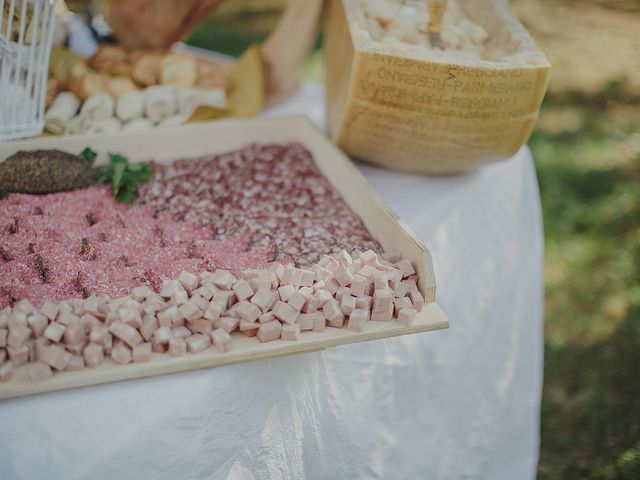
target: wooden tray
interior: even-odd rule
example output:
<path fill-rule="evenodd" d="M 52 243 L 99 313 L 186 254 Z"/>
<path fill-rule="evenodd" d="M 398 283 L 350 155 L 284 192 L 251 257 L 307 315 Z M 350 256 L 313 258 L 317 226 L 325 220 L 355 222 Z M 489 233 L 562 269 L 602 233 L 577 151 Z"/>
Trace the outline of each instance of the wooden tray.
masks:
<path fill-rule="evenodd" d="M 109 359 L 96 369 L 87 368 L 81 371 L 56 373 L 53 378 L 37 383 L 28 380 L 27 365 L 16 369 L 10 382 L 0 384 L 0 399 L 78 387 L 211 367 L 252 360 L 320 350 L 331 346 L 448 328 L 448 319 L 435 300 L 435 281 L 430 253 L 405 223 L 387 207 L 345 155 L 340 151 L 304 117 L 282 117 L 275 119 L 236 120 L 155 130 L 147 133 L 119 133 L 109 136 L 90 135 L 67 137 L 48 137 L 27 141 L 17 141 L 0 144 L 0 161 L 18 150 L 44 148 L 56 148 L 78 153 L 88 145 L 103 154 L 111 150 L 121 153 L 136 161 L 155 159 L 160 162 L 233 150 L 254 142 L 301 142 L 312 152 L 315 160 L 322 172 L 354 211 L 360 216 L 371 233 L 387 251 L 399 251 L 413 262 L 420 277 L 419 287 L 427 302 L 411 328 L 395 322 L 368 322 L 363 332 L 358 333 L 343 329 L 327 328 L 324 333 L 304 332 L 298 341 L 276 341 L 262 344 L 255 338 L 250 338 L 238 333 L 233 334 L 233 350 L 223 354 L 212 348 L 198 354 L 174 358 L 167 355 L 153 353 L 151 362 L 125 365 L 117 365 Z"/>

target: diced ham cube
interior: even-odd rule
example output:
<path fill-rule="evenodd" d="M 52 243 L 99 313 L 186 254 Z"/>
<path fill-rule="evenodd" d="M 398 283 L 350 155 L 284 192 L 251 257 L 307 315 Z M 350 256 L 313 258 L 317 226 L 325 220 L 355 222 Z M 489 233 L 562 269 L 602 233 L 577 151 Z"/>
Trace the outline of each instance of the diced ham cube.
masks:
<path fill-rule="evenodd" d="M 388 311 L 390 307 L 393 303 L 393 295 L 390 289 L 386 288 L 384 289 L 377 289 L 374 291 L 372 309 L 373 312 L 381 312 Z"/>
<path fill-rule="evenodd" d="M 275 320 L 270 322 L 262 324 L 260 326 L 257 333 L 257 337 L 260 342 L 263 343 L 279 339 L 281 335 L 282 329 L 282 325 L 279 321 Z"/>
<path fill-rule="evenodd" d="M 93 327 L 91 331 L 89 336 L 90 342 L 92 342 L 100 345 L 104 345 L 105 340 L 108 333 L 108 330 L 106 326 L 102 324 L 98 324 Z"/>
<path fill-rule="evenodd" d="M 374 312 L 371 313 L 371 321 L 383 321 L 387 322 L 393 320 L 394 307 L 394 303 L 389 303 L 387 309 L 385 310 Z"/>
<path fill-rule="evenodd" d="M 8 346 L 6 349 L 7 353 L 13 364 L 16 368 L 21 366 L 29 361 L 29 346 L 25 343 L 18 349 L 14 349 Z"/>
<path fill-rule="evenodd" d="M 66 326 L 77 321 L 79 321 L 79 317 L 73 313 L 68 311 L 62 311 L 58 314 L 57 321 L 57 322 L 61 324 Z"/>
<path fill-rule="evenodd" d="M 67 326 L 64 332 L 63 339 L 65 344 L 78 344 L 84 342 L 86 336 L 84 328 L 81 321 L 77 321 Z M 131 326 L 131 328 L 135 331 Z"/>
<path fill-rule="evenodd" d="M 209 279 L 216 287 L 222 290 L 230 290 L 236 278 L 228 271 L 224 270 L 217 270 Z"/>
<path fill-rule="evenodd" d="M 178 280 L 185 290 L 189 293 L 193 292 L 198 286 L 199 281 L 197 276 L 187 271 L 184 271 L 179 275 Z"/>
<path fill-rule="evenodd" d="M 233 285 L 232 288 L 238 301 L 246 300 L 250 298 L 254 293 L 251 287 L 247 281 L 242 279 L 238 279 Z"/>
<path fill-rule="evenodd" d="M 413 266 L 409 260 L 405 258 L 406 259 L 402 259 L 395 263 L 395 265 L 403 274 L 403 276 L 407 277 L 414 274 L 415 272 Z"/>
<path fill-rule="evenodd" d="M 17 350 L 21 348 L 25 344 L 26 340 L 30 337 L 32 332 L 30 328 L 26 326 L 22 325 L 17 325 L 9 329 L 9 333 L 7 339 L 7 346 Z"/>
<path fill-rule="evenodd" d="M 409 297 L 402 297 L 400 298 L 395 298 L 394 301 L 394 314 L 396 317 L 399 315 L 399 311 L 404 308 L 409 307 L 413 308 L 412 302 L 410 301 Z"/>
<path fill-rule="evenodd" d="M 165 298 L 171 298 L 178 289 L 178 287 L 181 287 L 177 280 L 163 280 L 162 286 L 161 288 L 160 295 Z"/>
<path fill-rule="evenodd" d="M 344 315 L 351 315 L 351 314 L 356 307 L 356 298 L 347 294 L 342 297 L 341 306 L 341 310 Z"/>
<path fill-rule="evenodd" d="M 109 326 L 109 332 L 113 334 L 117 338 L 121 340 L 131 347 L 133 347 L 143 341 L 142 337 L 136 329 L 131 326 L 120 321 L 116 321 Z"/>
<path fill-rule="evenodd" d="M 14 309 L 15 310 L 21 311 L 27 314 L 32 313 L 35 309 L 35 308 L 28 299 L 23 299 L 21 300 L 15 304 Z"/>
<path fill-rule="evenodd" d="M 344 321 L 344 316 L 338 303 L 334 298 L 326 303 L 323 308 L 323 312 L 325 317 L 327 321 L 328 326 L 336 328 L 342 328 Z"/>
<path fill-rule="evenodd" d="M 184 326 L 176 326 L 178 327 L 173 327 L 171 330 L 173 339 L 174 338 L 185 338 L 192 335 L 191 331 Z"/>
<path fill-rule="evenodd" d="M 299 292 L 294 292 L 291 296 L 288 301 L 287 300 L 288 305 L 292 306 L 297 312 L 300 312 L 306 301 L 304 296 Z"/>
<path fill-rule="evenodd" d="M 326 320 L 323 313 L 319 312 L 317 312 L 313 323 L 313 331 L 316 332 L 324 332 L 326 328 Z"/>
<path fill-rule="evenodd" d="M 29 377 L 32 382 L 37 382 L 45 380 L 53 377 L 53 373 L 49 365 L 39 362 L 37 362 L 32 364 L 29 368 Z"/>
<path fill-rule="evenodd" d="M 322 308 L 327 302 L 333 298 L 330 292 L 326 290 L 322 289 L 323 290 L 318 290 L 315 295 L 318 299 L 319 303 L 318 308 Z"/>
<path fill-rule="evenodd" d="M 288 304 L 281 301 L 277 301 L 274 306 L 272 310 L 274 316 L 281 321 L 286 323 L 291 324 L 295 323 L 299 314 L 299 313 L 295 308 Z"/>
<path fill-rule="evenodd" d="M 89 313 L 84 313 L 80 320 L 86 334 L 90 333 L 94 326 L 98 325 L 102 325 L 104 324 L 93 315 Z"/>
<path fill-rule="evenodd" d="M 273 312 L 269 311 L 264 313 L 260 316 L 258 320 L 260 324 L 267 323 L 276 319 L 275 318 Z"/>
<path fill-rule="evenodd" d="M 198 293 L 194 293 L 192 297 L 191 298 L 191 302 L 198 306 L 201 312 L 205 312 L 209 305 L 209 302 L 205 297 Z"/>
<path fill-rule="evenodd" d="M 352 264 L 353 260 L 351 256 L 347 251 L 343 249 L 333 257 L 336 259 L 336 260 L 340 265 L 347 266 Z"/>
<path fill-rule="evenodd" d="M 353 275 L 346 266 L 342 265 L 337 268 L 337 269 L 333 271 L 333 276 L 337 281 L 340 287 L 344 287 L 350 284 L 353 279 Z"/>
<path fill-rule="evenodd" d="M 221 290 L 216 292 L 213 297 L 212 302 L 216 303 L 222 306 L 224 310 L 230 307 L 235 301 L 236 297 L 235 292 L 231 290 L 227 291 Z"/>
<path fill-rule="evenodd" d="M 194 333 L 206 334 L 206 335 L 210 334 L 213 328 L 212 321 L 201 318 L 202 319 L 197 319 L 187 323 L 187 328 Z"/>
<path fill-rule="evenodd" d="M 367 250 L 361 254 L 359 258 L 363 261 L 365 265 L 374 266 L 378 264 L 378 258 L 376 253 L 371 250 Z"/>
<path fill-rule="evenodd" d="M 307 286 L 309 287 L 313 285 L 315 278 L 315 274 L 313 271 L 309 270 L 301 269 L 300 271 L 302 272 L 300 284 L 302 286 Z"/>
<path fill-rule="evenodd" d="M 207 349 L 211 344 L 212 338 L 208 335 L 196 334 L 191 336 L 184 339 L 187 346 L 187 350 L 191 353 L 196 354 L 201 352 Z"/>
<path fill-rule="evenodd" d="M 166 353 L 168 349 L 168 342 L 163 344 L 157 343 L 153 338 L 151 343 L 152 347 L 152 351 L 155 352 L 162 353 Z"/>
<path fill-rule="evenodd" d="M 232 341 L 231 337 L 228 332 L 222 329 L 215 329 L 211 334 L 211 338 L 213 343 L 217 350 L 221 353 L 225 353 L 231 350 L 232 346 Z"/>
<path fill-rule="evenodd" d="M 204 314 L 204 318 L 208 320 L 217 320 L 221 316 L 225 309 L 220 303 L 211 302 L 208 307 Z"/>
<path fill-rule="evenodd" d="M 84 358 L 80 355 L 82 354 L 78 354 L 76 355 L 72 355 L 72 357 L 65 369 L 65 371 L 79 371 L 84 369 L 85 367 L 85 363 Z"/>
<path fill-rule="evenodd" d="M 184 320 L 184 319 L 176 306 L 172 306 L 157 314 L 158 323 L 162 327 L 170 327 L 175 324 L 177 325 L 180 319 Z"/>
<path fill-rule="evenodd" d="M 351 290 L 347 287 L 339 287 L 334 296 L 337 301 L 341 302 L 344 295 L 349 295 Z"/>
<path fill-rule="evenodd" d="M 0 330 L 0 348 L 3 348 L 7 346 L 8 329 L 3 328 L 1 329 Z"/>
<path fill-rule="evenodd" d="M 44 332 L 44 336 L 54 342 L 59 342 L 61 339 L 66 328 L 65 326 L 57 322 L 52 322 L 47 327 Z"/>
<path fill-rule="evenodd" d="M 378 272 L 374 274 L 374 283 L 375 289 L 388 289 L 389 287 L 389 283 L 387 274 L 384 272 Z"/>
<path fill-rule="evenodd" d="M 277 297 L 275 293 L 265 288 L 259 288 L 255 293 L 251 299 L 251 303 L 257 306 L 261 311 L 263 313 L 270 309 L 273 305 L 277 299 Z"/>
<path fill-rule="evenodd" d="M 375 268 L 369 265 L 365 265 L 359 270 L 358 270 L 357 274 L 362 276 L 368 279 L 368 281 L 373 281 L 375 274 L 377 271 Z"/>
<path fill-rule="evenodd" d="M 40 337 L 35 340 L 36 360 L 41 360 L 45 347 L 49 346 L 51 343 L 51 341 L 45 337 Z"/>
<path fill-rule="evenodd" d="M 43 304 L 40 309 L 40 312 L 48 318 L 49 320 L 54 321 L 58 314 L 59 309 L 58 305 L 51 302 L 47 300 Z"/>
<path fill-rule="evenodd" d="M 74 344 L 65 344 L 65 346 L 66 350 L 74 355 L 81 355 L 88 342 L 86 338 L 82 341 Z"/>
<path fill-rule="evenodd" d="M 111 352 L 111 357 L 116 363 L 121 364 L 129 364 L 132 360 L 132 353 L 130 348 L 126 346 L 123 342 L 116 342 Z"/>
<path fill-rule="evenodd" d="M 189 301 L 189 297 L 187 292 L 180 286 L 180 289 L 175 292 L 171 298 L 173 302 L 174 303 L 178 306 L 180 306 L 188 302 Z"/>
<path fill-rule="evenodd" d="M 213 298 L 213 296 L 218 290 L 214 285 L 210 283 L 207 283 L 202 286 L 193 292 L 199 294 L 209 301 Z"/>
<path fill-rule="evenodd" d="M 63 371 L 71 360 L 73 355 L 57 345 L 50 345 L 44 348 L 40 360 L 44 363 L 59 371 Z"/>
<path fill-rule="evenodd" d="M 262 313 L 259 307 L 248 301 L 243 301 L 237 304 L 237 312 L 241 319 L 251 322 L 256 321 Z"/>
<path fill-rule="evenodd" d="M 155 316 L 146 316 L 143 321 L 143 325 L 139 331 L 145 341 L 148 342 L 151 340 L 155 331 L 159 326 L 158 322 Z"/>
<path fill-rule="evenodd" d="M 396 287 L 394 291 L 394 297 L 398 298 L 402 298 L 406 296 L 408 294 L 410 285 L 407 281 L 401 281 Z"/>
<path fill-rule="evenodd" d="M 260 288 L 269 290 L 273 282 L 272 279 L 272 274 L 267 274 L 265 275 L 261 275 L 254 278 L 249 279 L 248 282 L 252 290 L 256 293 Z"/>
<path fill-rule="evenodd" d="M 302 308 L 302 312 L 307 313 L 313 313 L 317 311 L 320 306 L 320 300 L 312 293 L 306 293 L 302 295 L 305 297 L 305 302 Z"/>
<path fill-rule="evenodd" d="M 287 284 L 280 286 L 278 289 L 278 293 L 281 301 L 284 302 L 288 301 L 290 298 L 296 291 L 295 287 L 291 284 Z"/>
<path fill-rule="evenodd" d="M 365 310 L 369 311 L 371 309 L 372 301 L 372 297 L 367 295 L 356 298 L 356 308 Z"/>
<path fill-rule="evenodd" d="M 193 302 L 189 301 L 179 307 L 179 311 L 183 318 L 187 320 L 187 321 L 194 320 L 198 318 L 202 317 L 203 313 L 199 307 Z"/>
<path fill-rule="evenodd" d="M 151 343 L 145 342 L 135 346 L 132 351 L 132 356 L 134 364 L 135 363 L 147 362 L 151 360 L 151 356 L 152 348 Z"/>
<path fill-rule="evenodd" d="M 124 306 L 118 309 L 118 314 L 121 321 L 135 328 L 139 328 L 142 326 L 142 322 L 139 309 L 131 306 Z"/>
<path fill-rule="evenodd" d="M 151 292 L 150 288 L 145 285 L 141 285 L 143 286 L 134 287 L 131 291 L 131 295 L 136 301 L 140 302 L 144 301 Z"/>
<path fill-rule="evenodd" d="M 417 291 L 410 291 L 409 294 L 409 298 L 410 298 L 414 308 L 417 312 L 421 312 L 424 304 L 424 299 L 420 292 L 416 290 Z"/>
<path fill-rule="evenodd" d="M 261 323 L 255 322 L 250 322 L 245 320 L 241 320 L 239 328 L 240 332 L 249 337 L 256 336 L 258 330 Z"/>
<path fill-rule="evenodd" d="M 281 339 L 287 341 L 293 341 L 298 340 L 300 332 L 300 324 L 295 324 L 293 325 L 286 325 L 282 326 Z"/>
<path fill-rule="evenodd" d="M 13 364 L 11 362 L 7 362 L 1 365 L 0 366 L 0 382 L 7 382 L 11 380 L 12 375 L 14 368 Z"/>
<path fill-rule="evenodd" d="M 417 313 L 416 309 L 409 307 L 404 307 L 399 311 L 398 318 L 398 322 L 408 327 L 412 325 Z"/>
<path fill-rule="evenodd" d="M 300 326 L 301 331 L 308 331 L 313 329 L 314 320 L 317 316 L 317 313 L 302 313 L 298 318 L 298 323 Z M 324 316 L 322 316 L 323 320 L 324 322 Z"/>
<path fill-rule="evenodd" d="M 360 332 L 363 330 L 366 323 L 368 319 L 368 311 L 360 309 L 354 309 L 349 316 L 349 320 L 347 325 L 347 329 L 356 332 Z"/>
<path fill-rule="evenodd" d="M 162 344 L 167 343 L 173 338 L 173 334 L 171 328 L 167 327 L 160 327 L 153 333 L 153 338 L 157 343 Z"/>
<path fill-rule="evenodd" d="M 228 333 L 232 333 L 239 325 L 240 319 L 235 317 L 227 316 L 229 317 L 222 317 L 214 323 L 215 329 L 221 328 Z"/>
<path fill-rule="evenodd" d="M 103 344 L 103 348 L 105 355 L 110 355 L 112 350 L 114 339 L 112 334 L 107 332 L 107 336 L 106 336 Z"/>
<path fill-rule="evenodd" d="M 104 360 L 103 347 L 95 343 L 91 343 L 83 350 L 83 357 L 86 365 L 92 368 L 99 366 Z"/>
<path fill-rule="evenodd" d="M 355 274 L 351 283 L 350 292 L 354 297 L 360 297 L 364 295 L 368 289 L 370 281 L 365 277 L 359 274 Z"/>

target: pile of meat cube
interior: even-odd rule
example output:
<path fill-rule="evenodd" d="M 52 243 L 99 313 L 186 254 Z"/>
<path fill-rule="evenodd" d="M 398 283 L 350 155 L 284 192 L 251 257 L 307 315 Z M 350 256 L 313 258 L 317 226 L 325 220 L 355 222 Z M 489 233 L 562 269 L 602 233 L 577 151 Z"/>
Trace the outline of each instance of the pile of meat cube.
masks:
<path fill-rule="evenodd" d="M 54 371 L 70 371 L 97 367 L 108 357 L 120 364 L 149 361 L 153 351 L 174 356 L 199 353 L 212 347 L 223 353 L 232 349 L 232 333 L 237 331 L 260 342 L 297 340 L 303 331 L 323 332 L 326 327 L 363 331 L 368 321 L 397 321 L 409 327 L 425 302 L 416 284 L 417 276 L 411 262 L 397 254 L 377 254 L 371 250 L 352 256 L 344 250 L 333 256 L 324 256 L 308 270 L 276 263 L 263 270 L 245 270 L 238 279 L 226 269 L 195 275 L 184 271 L 177 279 L 164 281 L 159 295 L 147 286 L 134 287 L 128 296 L 115 299 L 93 295 L 85 299 L 66 300 L 57 304 L 47 301 L 38 309 L 25 299 L 0 311 L 0 381 L 9 381 L 14 368 L 29 364 L 29 376 L 34 382 L 50 378 Z"/>

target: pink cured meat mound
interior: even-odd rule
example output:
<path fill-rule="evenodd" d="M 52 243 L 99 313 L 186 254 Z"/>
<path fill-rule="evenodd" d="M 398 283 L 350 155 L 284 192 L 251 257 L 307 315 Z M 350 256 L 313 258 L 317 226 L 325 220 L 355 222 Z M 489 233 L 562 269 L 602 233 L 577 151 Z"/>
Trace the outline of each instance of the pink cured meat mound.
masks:
<path fill-rule="evenodd" d="M 229 269 L 236 274 L 245 269 L 263 267 L 273 260 L 274 250 L 269 246 L 249 249 L 249 236 L 241 235 L 215 240 L 211 228 L 189 221 L 177 221 L 169 212 L 156 212 L 153 207 L 142 205 L 133 206 L 120 204 L 114 200 L 110 186 L 96 186 L 84 189 L 41 196 L 35 195 L 11 194 L 0 201 L 0 309 L 12 302 L 26 297 L 39 307 L 45 300 L 58 301 L 68 298 L 86 296 L 93 293 L 116 297 L 126 295 L 132 287 L 146 284 L 158 291 L 163 279 L 176 278 L 183 271 L 199 272 L 219 268 Z M 39 256 L 42 268 L 37 268 Z"/>
<path fill-rule="evenodd" d="M 362 222 L 318 169 L 309 150 L 297 143 L 283 145 L 251 145 L 236 151 L 190 160 L 179 160 L 167 165 L 154 164 L 155 177 L 138 188 L 136 203 L 154 207 L 160 211 L 173 213 L 180 219 L 213 227 L 217 239 L 226 239 L 236 235 L 249 235 L 253 246 L 276 246 L 276 260 L 283 261 L 291 259 L 300 266 L 310 265 L 318 261 L 323 254 L 334 254 L 343 249 L 382 252 L 381 246 L 375 241 Z"/>

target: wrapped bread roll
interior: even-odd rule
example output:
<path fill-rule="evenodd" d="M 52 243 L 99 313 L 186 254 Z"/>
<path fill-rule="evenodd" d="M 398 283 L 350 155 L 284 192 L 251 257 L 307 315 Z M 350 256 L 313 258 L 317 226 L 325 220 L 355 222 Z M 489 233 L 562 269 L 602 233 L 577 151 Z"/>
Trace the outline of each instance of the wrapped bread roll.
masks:
<path fill-rule="evenodd" d="M 173 85 L 179 87 L 187 87 L 195 85 L 197 77 L 197 62 L 191 55 L 177 54 L 169 54 L 164 57 L 161 62 L 160 79 L 160 83 L 167 85 Z"/>
<path fill-rule="evenodd" d="M 196 88 L 184 88 L 176 90 L 176 95 L 178 107 L 178 112 L 182 115 L 190 116 L 197 107 L 199 103 L 198 99 L 200 92 L 200 90 Z"/>
<path fill-rule="evenodd" d="M 89 60 L 89 65 L 98 72 L 111 74 L 116 67 L 127 61 L 127 53 L 121 46 L 105 44 L 102 44 L 95 53 Z"/>
<path fill-rule="evenodd" d="M 173 87 L 167 85 L 163 86 L 153 86 L 149 87 L 144 91 L 145 99 L 145 115 L 154 123 L 158 123 L 165 118 L 174 114 L 177 107 L 175 95 Z"/>
<path fill-rule="evenodd" d="M 83 104 L 80 110 L 80 116 L 87 120 L 91 125 L 100 120 L 112 118 L 114 113 L 115 103 L 113 98 L 105 92 L 98 92 L 89 97 Z"/>
<path fill-rule="evenodd" d="M 145 118 L 138 118 L 130 121 L 123 125 L 123 131 L 144 131 L 153 128 L 153 124 L 149 119 Z"/>
<path fill-rule="evenodd" d="M 63 92 L 58 95 L 45 115 L 45 129 L 50 132 L 56 134 L 63 134 L 67 129 L 69 123 L 76 113 L 80 105 L 80 100 L 71 92 Z"/>
<path fill-rule="evenodd" d="M 115 118 L 109 118 L 107 119 L 99 120 L 92 123 L 89 129 L 89 133 L 98 134 L 110 134 L 119 131 L 122 127 L 121 123 Z"/>
<path fill-rule="evenodd" d="M 124 76 L 115 76 L 111 77 L 103 77 L 106 92 L 116 99 L 117 99 L 122 95 L 126 93 L 136 91 L 137 87 L 136 86 L 131 78 Z"/>
<path fill-rule="evenodd" d="M 123 94 L 117 100 L 115 111 L 117 117 L 121 122 L 126 122 L 144 116 L 145 99 L 143 93 L 138 91 L 131 91 Z"/>
<path fill-rule="evenodd" d="M 65 133 L 70 134 L 78 134 L 87 133 L 91 125 L 90 121 L 80 115 L 77 115 L 71 119 L 68 123 L 66 128 Z"/>
<path fill-rule="evenodd" d="M 150 86 L 159 83 L 161 63 L 161 57 L 157 52 L 149 51 L 140 51 L 131 55 L 131 76 L 138 85 L 145 86 Z"/>

